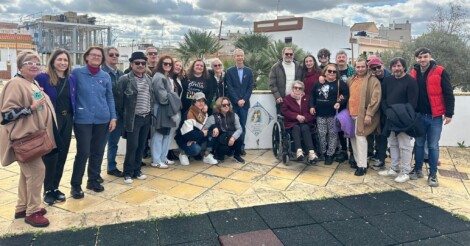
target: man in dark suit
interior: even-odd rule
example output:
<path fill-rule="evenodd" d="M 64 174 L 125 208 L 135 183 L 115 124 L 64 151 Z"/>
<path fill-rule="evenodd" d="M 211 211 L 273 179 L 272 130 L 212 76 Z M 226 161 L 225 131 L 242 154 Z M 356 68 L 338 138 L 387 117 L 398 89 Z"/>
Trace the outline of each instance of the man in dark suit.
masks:
<path fill-rule="evenodd" d="M 240 136 L 243 142 L 245 137 L 246 131 L 246 123 L 247 119 L 248 111 L 250 107 L 250 98 L 252 93 L 253 85 L 253 74 L 252 70 L 244 65 L 244 51 L 241 49 L 236 49 L 234 53 L 234 57 L 236 64 L 232 67 L 227 70 L 225 80 L 228 89 L 226 94 L 231 102 L 233 106 L 233 111 L 238 115 L 240 119 L 240 123 L 243 129 L 242 135 Z M 245 148 L 243 143 L 242 151 L 242 155 L 246 155 Z"/>

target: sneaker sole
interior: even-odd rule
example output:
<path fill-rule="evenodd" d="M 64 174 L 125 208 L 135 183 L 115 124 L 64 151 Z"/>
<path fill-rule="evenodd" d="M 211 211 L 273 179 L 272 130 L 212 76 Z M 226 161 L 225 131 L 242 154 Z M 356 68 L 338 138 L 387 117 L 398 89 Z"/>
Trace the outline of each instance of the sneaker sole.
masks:
<path fill-rule="evenodd" d="M 46 224 L 36 224 L 25 219 L 25 223 L 26 223 L 34 227 L 45 227 L 49 226 L 50 223 L 49 222 Z"/>

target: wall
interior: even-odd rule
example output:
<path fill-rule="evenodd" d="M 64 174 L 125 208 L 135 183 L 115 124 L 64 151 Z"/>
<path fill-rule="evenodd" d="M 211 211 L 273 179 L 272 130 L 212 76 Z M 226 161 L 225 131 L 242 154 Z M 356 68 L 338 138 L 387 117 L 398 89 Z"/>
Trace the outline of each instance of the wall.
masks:
<path fill-rule="evenodd" d="M 443 126 L 440 142 L 440 146 L 458 146 L 458 142 L 465 141 L 465 145 L 468 146 L 470 145 L 470 133 L 466 131 L 470 124 L 470 111 L 467 107 L 470 105 L 470 94 L 456 94 L 455 99 L 455 106 L 454 115 L 451 123 Z"/>

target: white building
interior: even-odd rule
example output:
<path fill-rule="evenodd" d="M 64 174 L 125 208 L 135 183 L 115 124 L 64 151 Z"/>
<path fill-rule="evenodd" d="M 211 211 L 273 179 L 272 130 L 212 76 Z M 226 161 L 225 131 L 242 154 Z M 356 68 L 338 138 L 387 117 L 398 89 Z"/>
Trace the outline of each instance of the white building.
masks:
<path fill-rule="evenodd" d="M 331 62 L 334 62 L 335 54 L 340 50 L 345 50 L 351 58 L 351 44 L 349 43 L 350 35 L 350 28 L 347 26 L 315 19 L 303 17 L 289 17 L 280 19 L 261 21 L 254 22 L 254 32 L 267 34 L 274 40 L 280 40 L 286 43 L 293 43 L 316 57 L 319 49 L 326 48 L 332 53 Z M 301 60 L 302 58 L 297 57 L 296 60 Z"/>

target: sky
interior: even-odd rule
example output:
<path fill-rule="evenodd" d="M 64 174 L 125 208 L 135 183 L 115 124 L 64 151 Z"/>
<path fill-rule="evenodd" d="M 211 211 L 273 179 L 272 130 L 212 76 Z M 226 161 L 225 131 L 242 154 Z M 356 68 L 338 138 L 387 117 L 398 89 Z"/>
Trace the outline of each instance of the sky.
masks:
<path fill-rule="evenodd" d="M 252 31 L 254 21 L 269 20 L 284 16 L 308 17 L 350 26 L 357 22 L 374 21 L 378 27 L 382 24 L 386 26 L 394 21 L 401 24 L 409 20 L 412 24 L 412 36 L 418 36 L 427 31 L 428 22 L 434 14 L 437 7 L 445 7 L 452 2 L 461 4 L 470 14 L 470 0 L 397 0 L 393 1 L 371 0 L 255 0 L 78 0 L 0 0 L 0 21 L 18 23 L 31 17 L 42 15 L 56 15 L 68 11 L 73 11 L 90 16 L 97 17 L 98 24 L 113 26 L 113 45 L 121 45 L 135 40 L 144 41 L 158 45 L 175 45 L 182 40 L 183 35 L 190 29 L 206 30 L 218 34 L 221 21 L 223 22 L 222 36 L 229 32 L 239 32 L 248 33 Z"/>

